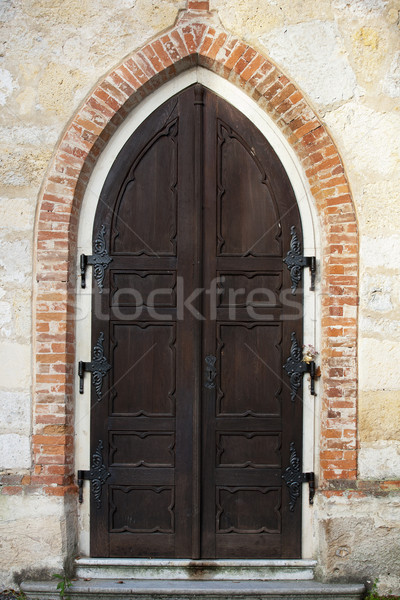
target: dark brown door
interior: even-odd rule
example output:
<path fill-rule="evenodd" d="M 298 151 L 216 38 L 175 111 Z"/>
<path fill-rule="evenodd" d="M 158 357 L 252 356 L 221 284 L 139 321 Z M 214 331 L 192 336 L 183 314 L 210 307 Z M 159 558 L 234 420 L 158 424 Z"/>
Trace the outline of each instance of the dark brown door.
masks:
<path fill-rule="evenodd" d="M 112 365 L 93 376 L 92 397 L 91 451 L 94 462 L 91 501 L 91 556 L 130 557 L 233 558 L 292 558 L 301 556 L 301 501 L 289 509 L 289 491 L 281 476 L 288 464 L 292 441 L 300 457 L 302 440 L 302 404 L 300 395 L 293 402 L 289 382 L 283 366 L 290 353 L 292 331 L 302 343 L 302 289 L 292 296 L 290 274 L 283 261 L 290 246 L 293 225 L 301 241 L 301 224 L 295 196 L 280 161 L 264 137 L 238 110 L 198 84 L 175 96 L 154 112 L 130 138 L 117 158 L 102 190 L 94 225 L 94 250 L 103 266 L 111 258 L 103 273 L 101 264 L 94 270 L 92 338 L 99 360 Z"/>

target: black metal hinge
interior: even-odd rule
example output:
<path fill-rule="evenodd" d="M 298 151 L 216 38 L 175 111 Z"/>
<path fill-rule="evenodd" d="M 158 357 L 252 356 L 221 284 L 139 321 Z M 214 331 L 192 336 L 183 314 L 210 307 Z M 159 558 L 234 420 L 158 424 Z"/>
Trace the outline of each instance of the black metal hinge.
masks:
<path fill-rule="evenodd" d="M 88 470 L 78 470 L 77 473 L 77 481 L 79 493 L 79 503 L 83 503 L 83 484 L 84 480 L 90 480 L 90 471 Z"/>
<path fill-rule="evenodd" d="M 107 479 L 107 478 L 111 476 L 103 462 L 102 452 L 103 448 L 103 444 L 100 439 L 98 445 L 92 457 L 92 466 L 90 470 L 78 470 L 77 475 L 77 479 L 79 494 L 79 503 L 83 503 L 83 484 L 84 480 L 89 480 L 91 483 L 93 498 L 97 508 L 101 509 L 101 501 L 102 487 Z"/>
<path fill-rule="evenodd" d="M 93 357 L 91 362 L 78 361 L 78 374 L 80 381 L 80 385 L 79 390 L 82 395 L 84 392 L 84 372 L 92 372 L 94 388 L 95 387 L 97 398 L 100 402 L 102 393 L 102 382 L 104 377 L 111 368 L 111 366 L 104 355 L 104 349 L 103 345 L 104 339 L 104 333 L 101 331 L 97 342 L 93 349 Z"/>
<path fill-rule="evenodd" d="M 301 473 L 300 459 L 297 455 L 294 442 L 291 442 L 290 447 L 290 454 L 289 465 L 282 476 L 289 489 L 289 509 L 292 513 L 295 509 L 296 502 L 300 495 L 301 487 L 301 483 L 309 483 L 309 502 L 311 506 L 314 500 L 315 490 L 315 476 L 314 472 Z"/>
<path fill-rule="evenodd" d="M 301 245 L 298 239 L 295 226 L 291 226 L 291 238 L 290 249 L 283 261 L 287 266 L 289 270 L 292 283 L 291 289 L 294 296 L 302 277 L 302 270 L 307 267 L 310 268 L 311 280 L 310 290 L 315 291 L 316 261 L 316 257 L 312 256 L 303 256 Z"/>
<path fill-rule="evenodd" d="M 103 290 L 103 283 L 105 274 L 105 270 L 113 259 L 108 254 L 107 247 L 106 249 L 105 234 L 106 230 L 105 225 L 102 225 L 98 234 L 93 243 L 93 255 L 89 255 L 81 254 L 80 259 L 81 283 L 82 288 L 86 288 L 86 269 L 88 265 L 94 266 L 94 278 L 96 281 L 101 294 Z"/>
<path fill-rule="evenodd" d="M 292 340 L 290 355 L 283 366 L 290 379 L 291 395 L 291 400 L 295 402 L 296 395 L 301 385 L 302 377 L 305 373 L 309 373 L 311 381 L 310 389 L 311 395 L 315 395 L 315 381 L 317 368 L 314 361 L 306 362 L 303 359 L 303 354 L 302 349 L 299 344 L 296 337 L 295 332 L 291 332 L 291 342 Z"/>

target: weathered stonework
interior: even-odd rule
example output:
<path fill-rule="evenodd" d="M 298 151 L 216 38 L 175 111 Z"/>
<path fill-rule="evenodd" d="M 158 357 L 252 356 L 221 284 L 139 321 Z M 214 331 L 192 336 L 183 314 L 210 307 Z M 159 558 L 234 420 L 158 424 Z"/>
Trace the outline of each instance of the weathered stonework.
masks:
<path fill-rule="evenodd" d="M 212 15 L 206 12 L 207 2 L 189 0 L 190 12 L 174 26 L 179 11 L 186 7 L 185 0 L 123 0 L 114 5 L 104 0 L 66 0 L 62 3 L 45 0 L 20 0 L 0 6 L 0 23 L 5 33 L 0 59 L 0 178 L 0 450 L 3 491 L 1 499 L 5 551 L 0 585 L 8 585 L 23 568 L 35 567 L 57 572 L 74 547 L 76 498 L 73 462 L 73 411 L 75 248 L 80 201 L 92 167 L 110 135 L 135 104 L 176 73 L 198 63 L 241 87 L 274 119 L 303 165 L 319 214 L 323 245 L 322 302 L 322 360 L 319 471 L 320 488 L 314 518 L 315 550 L 322 578 L 379 577 L 381 590 L 400 590 L 394 572 L 398 565 L 400 530 L 395 516 L 399 501 L 400 401 L 400 236 L 400 115 L 400 1 L 394 0 L 211 0 Z M 32 301 L 35 314 L 32 336 Z"/>
<path fill-rule="evenodd" d="M 369 497 L 355 497 L 350 494 L 346 497 L 326 499 L 320 498 L 316 508 L 321 520 L 320 554 L 319 563 L 324 565 L 319 574 L 324 578 L 328 572 L 331 580 L 365 581 L 374 582 L 374 577 L 379 571 L 380 589 L 391 593 L 398 589 L 398 558 L 400 550 L 400 530 L 397 517 L 400 506 L 399 496 L 377 498 Z"/>

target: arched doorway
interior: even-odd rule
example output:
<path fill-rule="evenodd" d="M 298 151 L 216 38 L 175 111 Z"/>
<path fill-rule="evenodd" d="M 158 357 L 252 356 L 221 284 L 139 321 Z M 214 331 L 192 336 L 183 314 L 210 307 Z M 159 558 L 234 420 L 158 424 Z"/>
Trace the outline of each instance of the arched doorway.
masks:
<path fill-rule="evenodd" d="M 92 350 L 90 336 L 90 296 L 76 295 L 77 238 L 80 252 L 91 253 L 93 215 L 100 191 L 97 187 L 110 156 L 119 154 L 121 137 L 139 125 L 151 104 L 155 109 L 162 94 L 168 89 L 167 97 L 193 82 L 211 78 L 207 85 L 232 102 L 254 122 L 275 148 L 290 177 L 301 213 L 306 256 L 316 252 L 320 295 L 310 294 L 305 284 L 304 342 L 316 345 L 320 352 L 322 372 L 316 404 L 304 386 L 303 468 L 317 471 L 320 495 L 341 494 L 345 483 L 356 478 L 356 426 L 349 428 L 347 419 L 356 422 L 357 373 L 357 270 L 358 242 L 356 216 L 342 161 L 326 128 L 293 82 L 265 57 L 213 23 L 206 23 L 198 14 L 184 13 L 175 26 L 128 57 L 101 81 L 75 115 L 59 144 L 44 184 L 37 213 L 34 305 L 35 309 L 34 334 L 37 365 L 35 378 L 33 420 L 33 461 L 36 485 L 51 496 L 64 496 L 68 518 L 74 514 L 77 497 L 75 468 L 89 468 L 88 419 L 91 404 L 86 396 L 74 395 L 74 385 L 77 381 L 77 361 L 89 359 Z M 78 532 L 73 518 L 67 531 L 78 534 L 80 554 L 89 555 L 89 511 L 84 493 L 84 504 L 80 506 Z M 303 518 L 302 555 L 309 558 L 316 551 L 312 512 L 303 496 Z M 43 427 L 43 421 L 54 423 L 54 408 L 63 434 L 55 442 L 51 427 Z M 329 415 L 346 405 L 346 419 L 331 419 Z M 344 329 L 345 338 L 337 335 L 336 325 Z M 57 293 L 57 310 L 54 314 L 54 289 Z M 44 341 L 52 345 L 50 352 L 40 344 Z M 57 225 L 61 219 L 66 222 L 62 229 Z"/>
<path fill-rule="evenodd" d="M 92 351 L 107 366 L 94 372 L 91 407 L 91 454 L 100 474 L 91 492 L 91 556 L 203 558 L 295 558 L 301 556 L 301 499 L 293 495 L 282 477 L 294 453 L 301 458 L 303 410 L 301 387 L 292 385 L 283 368 L 295 344 L 301 347 L 303 336 L 302 285 L 296 286 L 284 261 L 295 235 L 302 247 L 302 228 L 298 205 L 290 181 L 277 155 L 262 134 L 242 113 L 198 83 L 174 96 L 150 115 L 127 141 L 110 170 L 101 193 L 94 222 L 93 246 L 100 249 L 104 268 L 93 272 Z"/>

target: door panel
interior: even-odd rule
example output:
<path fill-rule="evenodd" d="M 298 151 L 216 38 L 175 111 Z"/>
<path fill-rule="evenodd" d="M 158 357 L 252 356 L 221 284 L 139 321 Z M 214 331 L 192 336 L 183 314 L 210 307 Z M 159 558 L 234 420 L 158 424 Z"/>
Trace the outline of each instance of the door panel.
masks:
<path fill-rule="evenodd" d="M 292 331 L 302 343 L 302 292 L 299 287 L 295 303 L 286 301 L 292 283 L 283 259 L 290 246 L 290 227 L 295 226 L 301 241 L 301 224 L 295 196 L 279 159 L 261 133 L 234 107 L 197 84 L 174 97 L 154 112 L 130 138 L 115 161 L 102 190 L 94 225 L 94 238 L 104 225 L 107 247 L 112 260 L 105 274 L 103 293 L 93 284 L 93 345 L 103 333 L 105 354 L 112 367 L 103 380 L 101 400 L 93 387 L 91 435 L 92 454 L 103 445 L 102 461 L 109 475 L 100 487 L 100 503 L 93 492 L 91 503 L 91 552 L 93 556 L 205 558 L 299 558 L 301 534 L 300 501 L 294 511 L 289 510 L 289 494 L 281 476 L 289 461 L 289 446 L 292 441 L 301 455 L 302 433 L 302 405 L 300 395 L 293 403 L 283 364 L 289 355 Z"/>
<path fill-rule="evenodd" d="M 175 417 L 176 361 L 175 340 L 176 342 L 175 324 L 155 322 L 141 322 L 128 324 L 114 324 L 112 331 L 114 344 L 113 361 L 113 375 L 112 414 L 153 417 Z"/>
<path fill-rule="evenodd" d="M 220 370 L 219 385 L 217 391 L 217 415 L 222 417 L 233 416 L 247 417 L 280 416 L 280 397 L 282 386 L 280 378 L 281 352 L 281 324 L 230 323 L 218 325 L 217 333 L 218 351 Z M 268 356 L 268 367 L 265 366 L 264 356 Z"/>
<path fill-rule="evenodd" d="M 168 121 L 165 127 L 155 135 L 153 139 L 144 147 L 134 162 L 124 182 L 117 201 L 113 223 L 113 253 L 144 255 L 176 255 L 176 230 L 177 226 L 176 215 L 177 191 L 177 137 L 179 132 L 178 119 L 176 118 Z M 157 172 L 156 178 L 150 175 Z"/>
<path fill-rule="evenodd" d="M 272 256 L 281 254 L 280 233 L 280 221 L 267 175 L 254 150 L 232 129 L 218 119 L 216 123 L 218 134 L 218 204 L 218 254 L 235 256 Z"/>

